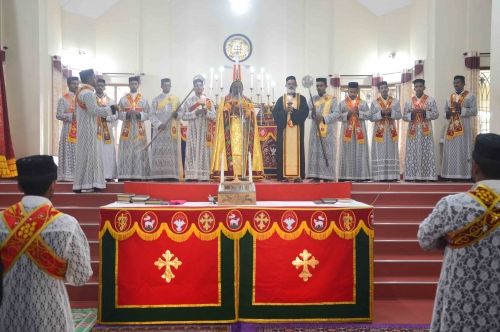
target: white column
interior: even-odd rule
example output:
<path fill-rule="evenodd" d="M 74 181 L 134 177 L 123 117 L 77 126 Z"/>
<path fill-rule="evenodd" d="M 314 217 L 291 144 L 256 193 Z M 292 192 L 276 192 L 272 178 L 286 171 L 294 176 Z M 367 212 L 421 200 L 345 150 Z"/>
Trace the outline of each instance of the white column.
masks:
<path fill-rule="evenodd" d="M 490 108 L 491 112 L 490 123 L 490 132 L 500 134 L 500 1 L 492 1 L 491 20 L 491 34 L 490 67 L 491 72 L 490 79 L 491 77 L 490 88 Z"/>

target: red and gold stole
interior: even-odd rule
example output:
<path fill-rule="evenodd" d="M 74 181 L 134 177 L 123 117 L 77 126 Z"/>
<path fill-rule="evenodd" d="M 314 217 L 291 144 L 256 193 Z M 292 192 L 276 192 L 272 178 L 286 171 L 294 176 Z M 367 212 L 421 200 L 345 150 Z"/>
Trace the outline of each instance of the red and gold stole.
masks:
<path fill-rule="evenodd" d="M 460 114 L 455 111 L 455 92 L 450 97 L 450 110 L 452 114 L 447 127 L 446 139 L 451 140 L 456 137 L 463 135 L 464 131 L 463 125 L 462 123 Z M 464 100 L 468 94 L 468 91 L 463 91 L 459 96 L 458 103 L 461 107 L 464 101 Z"/>
<path fill-rule="evenodd" d="M 415 119 L 410 121 L 410 127 L 408 131 L 408 138 L 414 139 L 416 136 L 417 127 L 420 126 L 422 127 L 422 132 L 424 136 L 430 136 L 430 128 L 429 121 L 420 113 L 418 113 L 415 118 Z M 425 109 L 425 107 L 427 102 L 428 96 L 424 94 L 419 100 L 416 96 L 412 96 L 412 108 L 415 109 Z"/>
<path fill-rule="evenodd" d="M 206 145 L 208 146 L 212 146 L 214 141 L 216 129 L 216 123 L 207 119 L 208 123 L 207 126 L 206 141 Z M 208 109 L 211 109 L 212 105 L 212 101 L 206 97 L 205 101 L 204 101 L 200 99 L 195 103 L 188 109 L 189 112 L 193 112 L 200 107 L 204 107 Z"/>
<path fill-rule="evenodd" d="M 44 204 L 37 207 L 32 213 L 27 213 L 24 208 L 23 204 L 20 202 L 11 206 L 2 212 L 3 219 L 6 226 L 10 231 L 8 236 L 0 249 L 1 253 L 1 258 L 4 265 L 4 273 L 9 270 L 24 253 L 43 271 L 52 276 L 59 279 L 63 279 L 67 269 L 67 262 L 56 254 L 43 239 L 40 234 L 49 225 L 60 216 L 61 212 L 57 211 L 51 204 Z"/>
<path fill-rule="evenodd" d="M 72 143 L 76 143 L 77 139 L 77 126 L 76 117 L 71 123 L 70 129 L 68 133 L 68 142 Z M 69 93 L 66 93 L 63 97 L 70 106 L 68 110 L 68 113 L 74 114 L 74 113 L 76 109 L 76 95 L 73 95 Z"/>
<path fill-rule="evenodd" d="M 129 92 L 126 96 L 126 98 L 130 106 L 125 108 L 125 112 L 135 111 L 138 112 L 142 112 L 144 108 L 137 106 L 142 98 L 142 95 L 138 92 L 134 100 Z M 130 133 L 131 124 L 131 120 L 125 120 L 123 123 L 122 131 L 121 135 L 121 139 L 128 140 Z M 143 121 L 137 120 L 138 134 L 138 140 L 145 140 L 146 137 L 145 132 L 145 127 Z"/>
<path fill-rule="evenodd" d="M 384 142 L 385 127 L 388 126 L 391 134 L 391 138 L 393 142 L 398 142 L 398 134 L 396 128 L 395 120 L 391 118 L 384 118 L 376 122 L 375 141 L 380 143 Z M 392 107 L 393 99 L 390 95 L 386 101 L 380 97 L 377 98 L 377 101 L 382 109 L 389 109 Z"/>
<path fill-rule="evenodd" d="M 455 248 L 462 248 L 473 244 L 479 241 L 488 235 L 500 225 L 500 208 L 496 207 L 500 201 L 500 196 L 490 188 L 484 185 L 476 185 L 468 194 L 470 195 L 486 209 L 485 213 L 478 217 L 473 221 L 462 228 L 448 234 L 447 233 L 447 238 L 449 246 Z"/>
<path fill-rule="evenodd" d="M 104 137 L 104 143 L 107 144 L 111 144 L 111 137 L 108 125 L 105 117 L 98 117 L 97 122 L 98 127 L 97 128 L 97 134 L 98 140 L 103 140 Z M 97 103 L 98 106 L 103 107 L 107 106 L 108 102 L 108 98 L 105 95 L 101 98 L 96 95 L 96 99 Z"/>
<path fill-rule="evenodd" d="M 300 126 L 294 124 L 291 118 L 291 113 L 287 113 L 287 125 L 283 132 L 283 176 L 289 178 L 295 178 L 300 177 L 301 166 L 300 161 L 301 150 L 300 149 L 300 142 L 301 138 L 300 133 Z M 285 94 L 283 97 L 283 109 L 286 110 L 288 102 L 292 104 L 292 108 L 298 110 L 300 109 L 300 94 L 296 92 L 295 97 Z"/>
<path fill-rule="evenodd" d="M 168 95 L 169 96 L 165 96 L 162 100 L 158 102 L 156 112 L 159 112 L 165 107 L 169 104 L 172 104 L 172 110 L 173 112 L 177 109 L 178 105 L 178 100 L 176 97 Z M 170 133 L 172 139 L 177 139 L 177 128 L 178 120 L 172 118 L 171 124 Z"/>
<path fill-rule="evenodd" d="M 324 96 L 319 98 L 315 103 L 315 107 L 317 111 L 320 107 L 324 107 L 322 109 L 322 116 L 325 118 L 330 112 L 332 103 L 334 98 L 333 97 L 326 94 Z M 328 126 L 325 122 L 320 122 L 319 124 L 319 128 L 320 130 L 318 134 L 317 132 L 317 136 L 326 137 L 328 132 Z"/>
<path fill-rule="evenodd" d="M 353 132 L 356 137 L 356 142 L 359 144 L 365 144 L 365 139 L 364 135 L 359 118 L 354 112 L 355 108 L 359 107 L 361 100 L 359 96 L 354 100 L 346 96 L 345 101 L 347 107 L 348 107 L 349 111 L 352 115 L 345 129 L 344 134 L 344 142 L 352 142 Z"/>

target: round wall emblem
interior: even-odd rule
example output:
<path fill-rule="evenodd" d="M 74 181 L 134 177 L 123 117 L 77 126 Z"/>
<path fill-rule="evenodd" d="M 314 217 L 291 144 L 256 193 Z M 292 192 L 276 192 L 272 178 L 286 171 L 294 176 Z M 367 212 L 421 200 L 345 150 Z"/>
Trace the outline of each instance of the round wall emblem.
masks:
<path fill-rule="evenodd" d="M 252 52 L 252 44 L 249 38 L 242 34 L 232 34 L 224 40 L 223 50 L 226 57 L 230 60 L 234 62 L 242 62 L 247 60 L 251 56 Z"/>

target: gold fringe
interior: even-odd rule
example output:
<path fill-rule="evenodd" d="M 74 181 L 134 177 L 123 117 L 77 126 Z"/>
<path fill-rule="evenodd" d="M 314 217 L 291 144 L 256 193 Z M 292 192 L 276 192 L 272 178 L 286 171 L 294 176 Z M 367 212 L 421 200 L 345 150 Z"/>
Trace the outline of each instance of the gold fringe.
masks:
<path fill-rule="evenodd" d="M 339 238 L 349 240 L 353 239 L 362 231 L 372 239 L 374 238 L 374 230 L 368 227 L 364 220 L 360 219 L 356 228 L 350 231 L 344 231 L 338 228 L 334 221 L 324 232 L 317 232 L 310 228 L 306 221 L 301 221 L 299 226 L 294 232 L 288 232 L 284 231 L 280 228 L 278 223 L 273 223 L 271 227 L 264 232 L 259 232 L 253 228 L 250 222 L 246 221 L 240 230 L 236 231 L 226 228 L 225 223 L 218 223 L 218 227 L 208 233 L 200 231 L 195 224 L 191 224 L 190 228 L 184 233 L 180 234 L 171 231 L 167 223 L 162 223 L 158 229 L 154 232 L 149 233 L 142 230 L 137 222 L 134 222 L 131 228 L 123 232 L 118 232 L 112 227 L 112 223 L 107 219 L 99 232 L 100 239 L 108 232 L 115 239 L 120 241 L 125 240 L 137 233 L 140 238 L 145 241 L 152 241 L 156 240 L 164 233 L 172 240 L 176 242 L 185 242 L 193 235 L 203 241 L 211 241 L 219 237 L 221 233 L 231 240 L 239 240 L 249 232 L 256 240 L 266 240 L 276 234 L 283 240 L 294 240 L 300 237 L 304 233 L 316 240 L 325 240 L 335 233 Z"/>

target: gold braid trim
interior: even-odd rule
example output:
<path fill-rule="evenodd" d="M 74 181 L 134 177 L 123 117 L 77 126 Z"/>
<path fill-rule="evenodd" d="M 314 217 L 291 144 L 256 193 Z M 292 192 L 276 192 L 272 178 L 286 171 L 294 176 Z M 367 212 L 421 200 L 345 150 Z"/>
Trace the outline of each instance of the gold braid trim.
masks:
<path fill-rule="evenodd" d="M 453 248 L 462 248 L 474 244 L 487 236 L 497 228 L 500 224 L 500 208 L 495 206 L 500 202 L 500 195 L 496 194 L 492 189 L 484 185 L 479 185 L 472 189 L 468 194 L 487 209 L 484 213 L 473 221 L 462 228 L 447 235 L 449 246 Z"/>

